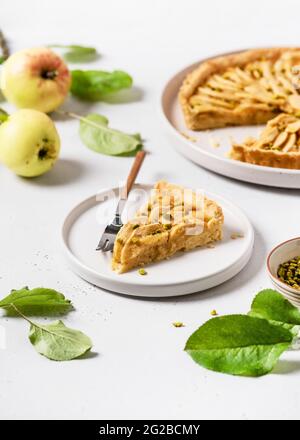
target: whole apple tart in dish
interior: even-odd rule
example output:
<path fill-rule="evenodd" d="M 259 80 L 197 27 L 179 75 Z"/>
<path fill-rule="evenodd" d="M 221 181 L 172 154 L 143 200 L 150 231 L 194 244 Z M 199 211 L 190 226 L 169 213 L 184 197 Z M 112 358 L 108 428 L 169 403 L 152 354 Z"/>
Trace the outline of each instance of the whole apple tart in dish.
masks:
<path fill-rule="evenodd" d="M 282 113 L 268 122 L 265 128 L 257 139 L 249 137 L 241 144 L 233 143 L 232 148 L 229 154 L 229 158 L 258 165 L 273 167 L 293 169 L 300 169 L 300 120 L 292 115 Z"/>
<path fill-rule="evenodd" d="M 187 127 L 193 130 L 200 130 L 235 125 L 244 125 L 263 124 L 283 112 L 295 116 L 300 116 L 299 76 L 300 72 L 300 48 L 271 48 L 267 49 L 254 49 L 233 54 L 216 57 L 203 62 L 186 77 L 180 89 L 179 98 Z"/>
<path fill-rule="evenodd" d="M 119 273 L 126 272 L 133 268 L 168 258 L 180 251 L 187 251 L 222 239 L 222 228 L 224 220 L 222 209 L 217 203 L 196 192 L 160 180 L 155 185 L 147 204 L 136 213 L 135 217 L 123 226 L 117 235 L 113 250 L 112 269 Z"/>

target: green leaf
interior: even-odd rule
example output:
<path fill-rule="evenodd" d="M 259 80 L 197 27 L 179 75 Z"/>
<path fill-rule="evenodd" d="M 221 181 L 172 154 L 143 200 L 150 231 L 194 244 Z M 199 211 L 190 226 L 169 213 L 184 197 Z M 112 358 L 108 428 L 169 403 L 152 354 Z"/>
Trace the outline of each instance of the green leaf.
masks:
<path fill-rule="evenodd" d="M 8 309 L 11 313 L 15 311 L 11 306 L 13 305 L 19 308 L 22 312 L 26 312 L 28 314 L 46 313 L 50 314 L 60 312 L 60 313 L 64 312 L 72 307 L 70 300 L 66 299 L 64 295 L 52 289 L 44 288 L 37 288 L 30 290 L 26 287 L 19 290 L 12 290 L 9 295 L 0 301 L 0 308 Z"/>
<path fill-rule="evenodd" d="M 0 109 L 0 125 L 8 119 L 9 115 L 6 111 L 1 108 Z"/>
<path fill-rule="evenodd" d="M 92 47 L 89 47 L 77 45 L 63 45 L 53 44 L 55 45 L 51 45 L 48 47 L 56 48 L 60 48 L 65 50 L 63 57 L 67 62 L 77 63 L 80 62 L 88 62 L 93 61 L 98 58 L 99 54 L 98 54 L 96 49 Z"/>
<path fill-rule="evenodd" d="M 266 320 L 243 315 L 230 315 L 222 317 L 214 318 L 207 322 L 191 335 L 186 344 L 185 350 L 188 352 L 195 362 L 208 369 L 229 374 L 247 376 L 260 376 L 268 373 L 273 369 L 279 357 L 292 344 L 293 336 L 291 332 L 279 326 L 273 325 Z"/>
<path fill-rule="evenodd" d="M 6 59 L 2 56 L 0 56 L 0 64 L 2 64 L 5 60 Z"/>
<path fill-rule="evenodd" d="M 107 95 L 132 86 L 132 77 L 125 72 L 119 71 L 108 72 L 97 70 L 74 70 L 71 72 L 72 76 L 71 93 L 81 99 L 91 101 L 99 101 Z"/>
<path fill-rule="evenodd" d="M 265 289 L 258 293 L 254 299 L 251 306 L 251 310 L 248 314 L 251 316 L 290 325 L 300 325 L 300 312 L 298 308 L 293 305 L 278 292 L 272 289 Z"/>
<path fill-rule="evenodd" d="M 250 316 L 269 320 L 272 324 L 281 326 L 286 329 L 291 331 L 294 336 L 298 336 L 300 329 L 300 312 L 298 308 L 293 305 L 278 292 L 272 289 L 265 289 L 258 293 L 252 303 L 251 310 L 248 314 Z M 299 346 L 297 341 L 295 338 L 294 342 L 295 346 Z"/>
<path fill-rule="evenodd" d="M 80 118 L 80 129 L 79 131 L 82 142 L 91 149 L 96 152 L 108 155 L 127 155 L 136 151 L 142 146 L 141 136 L 139 134 L 129 135 L 117 130 L 112 129 L 107 126 L 109 122 L 107 118 L 101 115 L 95 114 L 90 114 L 85 117 Z"/>
<path fill-rule="evenodd" d="M 66 327 L 63 322 L 60 320 L 47 325 L 43 325 L 31 322 L 29 337 L 30 341 L 37 351 L 39 353 L 52 360 L 63 361 L 71 360 L 83 355 L 92 348 L 92 342 L 90 338 L 80 331 Z"/>

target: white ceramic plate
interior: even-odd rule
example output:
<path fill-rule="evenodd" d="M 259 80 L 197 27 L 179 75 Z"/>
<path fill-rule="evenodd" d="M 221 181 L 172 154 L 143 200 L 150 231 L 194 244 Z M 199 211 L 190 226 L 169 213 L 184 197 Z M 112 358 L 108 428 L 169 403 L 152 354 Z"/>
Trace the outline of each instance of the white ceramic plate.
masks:
<path fill-rule="evenodd" d="M 179 254 L 170 259 L 147 266 L 147 276 L 141 276 L 136 269 L 121 275 L 113 272 L 110 267 L 112 253 L 104 253 L 95 251 L 96 246 L 105 227 L 104 223 L 111 219 L 116 205 L 116 198 L 112 196 L 117 189 L 102 190 L 97 196 L 93 196 L 78 204 L 68 215 L 63 225 L 62 234 L 65 255 L 73 271 L 87 281 L 102 288 L 127 295 L 150 297 L 161 297 L 182 295 L 203 290 L 219 285 L 237 274 L 247 263 L 252 253 L 254 237 L 253 229 L 247 218 L 240 209 L 228 201 L 213 194 L 205 193 L 207 197 L 211 198 L 216 201 L 222 206 L 225 218 L 224 233 L 224 239 L 213 248 L 199 248 L 189 252 Z M 130 194 L 126 214 L 134 213 L 138 207 L 145 202 L 152 185 L 136 185 Z M 241 233 L 244 237 L 233 240 L 230 236 L 234 233 Z"/>
<path fill-rule="evenodd" d="M 248 127 L 229 127 L 218 129 L 197 132 L 189 130 L 186 127 L 181 109 L 178 100 L 178 92 L 185 76 L 197 66 L 201 62 L 199 61 L 181 71 L 171 78 L 163 89 L 161 97 L 160 110 L 163 122 L 171 137 L 174 147 L 183 155 L 194 162 L 206 168 L 223 175 L 240 180 L 253 183 L 277 187 L 294 188 L 300 188 L 300 170 L 290 170 L 253 165 L 232 160 L 226 157 L 226 153 L 230 150 L 231 142 L 231 137 L 237 141 L 242 141 L 248 136 L 257 136 L 263 127 L 252 126 Z M 195 143 L 182 135 L 182 132 L 197 141 Z M 217 142 L 221 145 L 218 148 L 211 145 Z"/>

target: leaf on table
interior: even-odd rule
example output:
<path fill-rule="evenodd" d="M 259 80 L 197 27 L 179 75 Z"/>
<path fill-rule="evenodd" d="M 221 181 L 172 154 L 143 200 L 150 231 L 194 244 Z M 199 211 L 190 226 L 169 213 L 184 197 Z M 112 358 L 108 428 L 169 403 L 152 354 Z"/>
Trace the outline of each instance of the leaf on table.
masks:
<path fill-rule="evenodd" d="M 292 304 L 278 292 L 272 289 L 264 289 L 256 295 L 252 303 L 250 312 L 247 314 L 250 316 L 269 320 L 272 324 L 280 326 L 292 332 L 295 338 L 293 344 L 293 349 L 298 348 L 299 342 L 297 339 L 300 331 L 300 310 Z"/>
<path fill-rule="evenodd" d="M 63 54 L 63 58 L 68 62 L 74 63 L 85 62 L 90 62 L 96 60 L 99 56 L 98 52 L 97 51 L 94 47 L 90 47 L 78 45 L 72 44 L 74 45 L 65 45 L 53 44 L 55 45 L 51 45 L 48 47 L 62 49 L 64 50 Z"/>
<path fill-rule="evenodd" d="M 108 94 L 117 92 L 123 89 L 130 88 L 133 82 L 131 76 L 125 72 L 118 70 L 111 72 L 96 70 L 71 70 L 72 78 L 71 93 L 75 96 L 81 99 L 91 101 L 98 101 L 105 97 Z"/>
<path fill-rule="evenodd" d="M 101 115 L 95 114 L 90 114 L 80 120 L 80 127 L 79 131 L 82 142 L 91 149 L 96 152 L 108 155 L 127 155 L 132 154 L 142 147 L 142 140 L 139 134 L 130 135 L 108 127 L 109 122 L 107 118 Z"/>
<path fill-rule="evenodd" d="M 59 361 L 65 361 L 77 358 L 88 352 L 92 347 L 92 342 L 90 338 L 80 331 L 66 327 L 63 322 L 59 320 L 47 325 L 43 325 L 31 322 L 29 337 L 31 343 L 40 354 L 52 360 Z"/>
<path fill-rule="evenodd" d="M 251 311 L 249 312 L 249 316 L 266 319 L 278 325 L 282 325 L 286 328 L 292 330 L 295 326 L 295 332 L 298 332 L 298 326 L 300 326 L 300 313 L 299 309 L 292 304 L 286 299 L 278 292 L 272 289 L 264 289 L 256 295 L 252 303 L 251 307 Z"/>
<path fill-rule="evenodd" d="M 272 370 L 276 364 L 279 357 L 292 344 L 293 336 L 291 332 L 279 326 L 273 325 L 266 320 L 245 315 L 229 315 L 227 316 L 214 318 L 208 321 L 190 336 L 186 344 L 185 351 L 188 352 L 195 362 L 208 369 L 229 374 L 247 376 L 260 376 L 266 374 Z"/>
<path fill-rule="evenodd" d="M 72 306 L 71 301 L 65 298 L 63 294 L 53 289 L 41 288 L 41 287 L 29 290 L 26 286 L 24 288 L 17 290 L 12 290 L 10 294 L 0 301 L 0 308 L 4 308 L 11 314 L 16 315 L 15 311 L 11 305 L 14 305 L 24 313 L 28 315 L 41 314 L 48 314 L 63 313 L 69 310 Z"/>

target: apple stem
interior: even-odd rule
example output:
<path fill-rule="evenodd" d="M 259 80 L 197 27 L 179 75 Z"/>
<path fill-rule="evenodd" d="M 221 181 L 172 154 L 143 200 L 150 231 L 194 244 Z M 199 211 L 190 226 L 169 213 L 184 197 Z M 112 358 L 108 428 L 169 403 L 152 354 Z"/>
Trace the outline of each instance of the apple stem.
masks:
<path fill-rule="evenodd" d="M 9 56 L 10 54 L 8 46 L 6 40 L 2 31 L 0 29 L 0 47 L 2 51 L 2 55 L 4 60 L 6 60 Z"/>
<path fill-rule="evenodd" d="M 58 74 L 57 71 L 50 71 L 46 70 L 41 72 L 41 77 L 45 79 L 51 79 L 51 80 L 55 79 Z"/>

